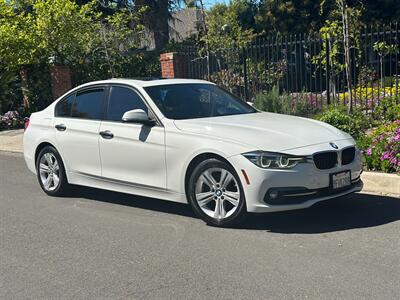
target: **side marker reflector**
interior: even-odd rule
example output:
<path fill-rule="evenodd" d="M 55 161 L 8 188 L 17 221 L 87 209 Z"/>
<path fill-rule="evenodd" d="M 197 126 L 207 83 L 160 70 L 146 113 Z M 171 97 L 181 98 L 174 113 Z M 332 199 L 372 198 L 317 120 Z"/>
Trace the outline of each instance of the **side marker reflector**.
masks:
<path fill-rule="evenodd" d="M 248 186 L 249 185 L 250 185 L 249 177 L 248 176 L 244 169 L 241 169 L 241 171 Z"/>

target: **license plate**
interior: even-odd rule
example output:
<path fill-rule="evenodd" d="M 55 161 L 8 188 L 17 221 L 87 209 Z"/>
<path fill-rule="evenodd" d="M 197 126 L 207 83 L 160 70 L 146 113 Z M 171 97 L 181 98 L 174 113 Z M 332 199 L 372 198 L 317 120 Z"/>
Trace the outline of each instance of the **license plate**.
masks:
<path fill-rule="evenodd" d="M 351 185 L 351 172 L 349 171 L 343 171 L 345 172 L 336 173 L 331 175 L 332 177 L 332 181 L 331 179 L 332 185 L 332 189 L 337 190 L 335 189 L 340 189 Z"/>

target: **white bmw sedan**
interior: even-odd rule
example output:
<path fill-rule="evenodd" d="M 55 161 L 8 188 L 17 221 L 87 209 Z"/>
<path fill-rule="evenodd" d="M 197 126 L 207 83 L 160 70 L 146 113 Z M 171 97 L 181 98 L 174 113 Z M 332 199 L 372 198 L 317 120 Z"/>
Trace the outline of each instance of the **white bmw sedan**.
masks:
<path fill-rule="evenodd" d="M 362 189 L 360 177 L 362 170 L 361 156 L 351 136 L 327 124 L 315 120 L 258 111 L 212 83 L 206 81 L 173 79 L 149 80 L 112 79 L 84 84 L 68 92 L 42 111 L 32 114 L 24 135 L 24 155 L 28 168 L 36 174 L 41 187 L 47 195 L 56 196 L 66 193 L 74 185 L 87 186 L 190 204 L 197 215 L 209 224 L 217 226 L 231 226 L 238 223 L 250 212 L 258 213 L 306 208 L 318 202 L 356 192 Z"/>

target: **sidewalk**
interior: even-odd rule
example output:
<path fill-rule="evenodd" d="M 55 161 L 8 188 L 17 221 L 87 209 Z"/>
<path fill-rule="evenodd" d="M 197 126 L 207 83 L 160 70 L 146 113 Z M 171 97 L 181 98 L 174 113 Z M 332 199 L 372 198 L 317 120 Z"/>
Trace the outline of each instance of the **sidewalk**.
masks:
<path fill-rule="evenodd" d="M 20 129 L 18 130 L 17 130 L 0 131 L 0 151 L 15 152 L 23 152 L 23 147 L 22 145 L 24 129 Z"/>

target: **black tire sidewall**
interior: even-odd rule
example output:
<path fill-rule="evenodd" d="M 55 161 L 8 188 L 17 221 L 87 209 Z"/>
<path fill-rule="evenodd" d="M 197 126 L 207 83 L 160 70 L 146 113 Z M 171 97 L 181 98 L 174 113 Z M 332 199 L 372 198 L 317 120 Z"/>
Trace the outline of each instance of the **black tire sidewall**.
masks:
<path fill-rule="evenodd" d="M 54 147 L 50 146 L 46 146 L 40 151 L 36 161 L 36 168 L 37 178 L 41 187 L 45 193 L 49 195 L 54 196 L 64 195 L 67 189 L 68 185 L 63 162 L 58 152 Z M 58 162 L 59 168 L 59 183 L 56 189 L 55 190 L 49 191 L 45 189 L 41 180 L 40 175 L 39 166 L 41 157 L 46 153 L 50 153 L 54 154 Z"/>
<path fill-rule="evenodd" d="M 197 216 L 198 216 L 208 224 L 210 225 L 222 227 L 230 227 L 239 224 L 243 220 L 245 215 L 247 214 L 246 201 L 242 185 L 240 179 L 237 174 L 235 170 L 228 164 L 220 160 L 212 158 L 202 161 L 193 171 L 190 177 L 188 185 L 188 199 L 193 209 Z M 226 170 L 230 172 L 235 178 L 239 186 L 238 186 L 240 193 L 240 198 L 238 207 L 234 213 L 227 218 L 220 220 L 211 217 L 202 211 L 197 202 L 195 196 L 195 190 L 196 182 L 198 178 L 204 171 L 214 167 L 221 168 Z"/>

